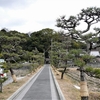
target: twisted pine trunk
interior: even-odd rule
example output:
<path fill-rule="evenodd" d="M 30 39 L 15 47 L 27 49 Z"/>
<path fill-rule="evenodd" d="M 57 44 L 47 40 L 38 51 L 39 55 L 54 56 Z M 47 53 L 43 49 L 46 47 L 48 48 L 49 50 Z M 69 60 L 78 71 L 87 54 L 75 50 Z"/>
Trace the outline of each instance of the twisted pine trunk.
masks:
<path fill-rule="evenodd" d="M 81 79 L 80 84 L 80 88 L 81 100 L 88 100 L 89 96 L 88 91 L 87 83 L 85 79 L 84 70 L 82 66 L 80 69 L 80 79 L 81 77 L 80 81 Z"/>
<path fill-rule="evenodd" d="M 13 82 L 17 82 L 17 80 L 16 75 L 15 75 L 13 70 L 11 69 L 13 68 L 8 69 L 10 70 L 13 81 Z"/>
<path fill-rule="evenodd" d="M 61 77 L 61 79 L 63 79 L 63 76 L 66 70 L 66 66 L 62 72 Z"/>

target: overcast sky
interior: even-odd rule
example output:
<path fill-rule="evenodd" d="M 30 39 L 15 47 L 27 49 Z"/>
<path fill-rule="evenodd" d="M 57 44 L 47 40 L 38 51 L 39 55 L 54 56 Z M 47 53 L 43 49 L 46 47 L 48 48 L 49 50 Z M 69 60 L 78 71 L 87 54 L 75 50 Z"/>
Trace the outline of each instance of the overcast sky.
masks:
<path fill-rule="evenodd" d="M 16 30 L 20 32 L 25 32 L 23 33 L 38 31 L 45 28 L 50 28 L 56 30 L 56 31 L 60 29 L 55 26 L 56 24 L 56 19 L 63 15 L 66 15 L 68 17 L 71 15 L 78 15 L 76 14 L 80 13 L 81 9 L 86 9 L 88 7 L 100 7 L 100 0 L 0 0 L 0 29 L 5 28 L 9 29 L 10 30 Z"/>

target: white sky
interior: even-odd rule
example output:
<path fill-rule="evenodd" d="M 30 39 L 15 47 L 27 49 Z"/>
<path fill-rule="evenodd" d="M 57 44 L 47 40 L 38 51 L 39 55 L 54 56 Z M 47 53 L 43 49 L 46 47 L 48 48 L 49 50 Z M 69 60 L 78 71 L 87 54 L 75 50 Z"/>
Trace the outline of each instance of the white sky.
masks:
<path fill-rule="evenodd" d="M 23 33 L 38 31 L 45 28 L 50 28 L 56 30 L 61 30 L 55 26 L 56 24 L 56 19 L 63 15 L 66 15 L 68 17 L 72 15 L 76 15 L 81 12 L 81 9 L 86 9 L 88 7 L 100 7 L 100 0 L 0 0 L 0 29 L 5 28 L 9 29 L 10 30 L 16 30 L 20 32 L 25 32 Z"/>

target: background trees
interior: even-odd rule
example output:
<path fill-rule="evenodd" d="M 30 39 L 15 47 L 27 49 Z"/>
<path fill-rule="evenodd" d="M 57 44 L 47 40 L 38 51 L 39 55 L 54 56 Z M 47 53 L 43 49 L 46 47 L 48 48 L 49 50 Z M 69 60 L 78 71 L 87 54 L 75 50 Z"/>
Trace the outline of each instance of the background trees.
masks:
<path fill-rule="evenodd" d="M 10 69 L 11 73 L 12 74 L 13 74 L 11 70 L 13 70 L 10 68 L 18 68 L 18 66 L 14 64 L 16 63 L 19 63 L 28 62 L 32 63 L 36 65 L 39 65 L 44 63 L 44 54 L 45 50 L 48 53 L 51 48 L 51 41 L 52 39 L 56 41 L 59 41 L 60 39 L 58 32 L 55 31 L 51 29 L 47 28 L 36 32 L 32 32 L 30 35 L 22 33 L 15 31 L 4 29 L 3 28 L 0 32 L 0 58 L 4 59 L 7 63 L 7 68 Z M 20 69 L 20 66 L 19 67 Z"/>

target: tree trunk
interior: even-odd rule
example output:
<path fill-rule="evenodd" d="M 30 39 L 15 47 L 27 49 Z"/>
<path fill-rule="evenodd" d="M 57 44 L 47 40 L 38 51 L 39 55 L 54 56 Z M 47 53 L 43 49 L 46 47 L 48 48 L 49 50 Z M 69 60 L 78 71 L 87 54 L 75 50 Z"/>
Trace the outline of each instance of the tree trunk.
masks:
<path fill-rule="evenodd" d="M 17 80 L 16 75 L 15 75 L 13 70 L 11 69 L 13 68 L 8 69 L 10 70 L 13 81 L 13 82 L 17 82 Z"/>
<path fill-rule="evenodd" d="M 0 76 L 0 92 L 2 92 L 2 85 L 1 78 L 1 74 Z"/>
<path fill-rule="evenodd" d="M 63 79 L 63 76 L 66 70 L 66 66 L 62 72 L 61 77 L 61 79 Z"/>
<path fill-rule="evenodd" d="M 89 95 L 88 90 L 87 83 L 85 79 L 84 70 L 82 66 L 80 69 L 80 76 L 81 80 L 80 84 L 80 88 L 81 100 L 88 100 Z"/>
<path fill-rule="evenodd" d="M 90 50 L 90 44 L 88 42 L 87 45 L 86 51 L 89 53 L 90 52 L 89 48 Z"/>

